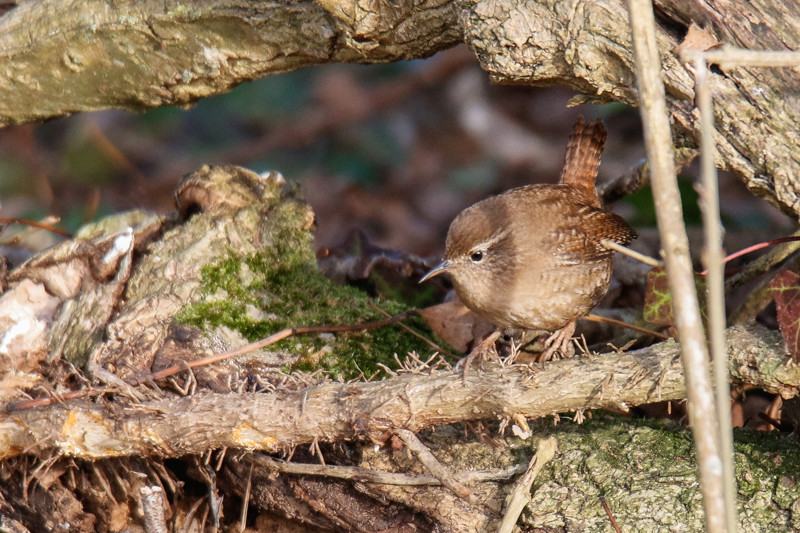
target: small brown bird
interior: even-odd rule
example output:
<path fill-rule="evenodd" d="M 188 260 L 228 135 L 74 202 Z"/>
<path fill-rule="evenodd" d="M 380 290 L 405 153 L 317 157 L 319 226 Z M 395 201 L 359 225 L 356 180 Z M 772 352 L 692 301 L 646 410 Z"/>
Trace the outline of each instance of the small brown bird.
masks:
<path fill-rule="evenodd" d="M 607 292 L 612 272 L 612 251 L 599 244 L 605 238 L 627 246 L 637 235 L 621 216 L 602 209 L 595 187 L 595 180 L 607 132 L 601 120 L 585 123 L 581 117 L 575 125 L 569 139 L 564 166 L 557 185 L 542 184 L 519 187 L 481 201 L 462 211 L 451 224 L 447 234 L 444 260 L 422 278 L 421 282 L 446 272 L 451 275 L 458 296 L 468 308 L 500 327 L 553 332 L 546 341 L 541 361 L 548 360 L 557 352 L 567 355 L 572 353 L 570 342 L 578 318 L 585 316 Z"/>

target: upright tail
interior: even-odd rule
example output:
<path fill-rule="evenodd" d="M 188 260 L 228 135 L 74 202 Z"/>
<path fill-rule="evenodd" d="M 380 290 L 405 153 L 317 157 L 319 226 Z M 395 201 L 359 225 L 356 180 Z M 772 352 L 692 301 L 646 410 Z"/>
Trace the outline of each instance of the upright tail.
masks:
<path fill-rule="evenodd" d="M 600 207 L 595 186 L 595 182 L 607 134 L 607 130 L 600 119 L 587 123 L 586 124 L 581 116 L 573 127 L 567 148 L 564 166 L 559 179 L 559 183 L 573 186 L 582 191 Z"/>

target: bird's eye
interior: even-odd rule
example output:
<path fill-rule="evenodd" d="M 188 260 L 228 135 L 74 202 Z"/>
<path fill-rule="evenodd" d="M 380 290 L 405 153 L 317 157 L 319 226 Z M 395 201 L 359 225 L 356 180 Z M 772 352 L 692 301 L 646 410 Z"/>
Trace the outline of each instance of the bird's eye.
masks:
<path fill-rule="evenodd" d="M 484 256 L 484 252 L 479 250 L 474 252 L 470 255 L 470 257 L 471 261 L 475 263 L 479 263 L 483 260 Z"/>

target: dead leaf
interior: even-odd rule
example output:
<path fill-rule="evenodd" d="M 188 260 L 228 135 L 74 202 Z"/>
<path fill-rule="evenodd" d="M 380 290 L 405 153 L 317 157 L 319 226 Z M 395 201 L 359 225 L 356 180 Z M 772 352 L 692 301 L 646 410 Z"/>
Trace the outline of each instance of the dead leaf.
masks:
<path fill-rule="evenodd" d="M 789 268 L 780 271 L 769 284 L 770 293 L 776 304 L 778 324 L 786 345 L 787 350 L 796 362 L 800 359 L 800 274 Z"/>
<path fill-rule="evenodd" d="M 473 346 L 475 341 L 482 338 L 495 328 L 492 324 L 470 310 L 457 298 L 450 301 L 423 309 L 420 314 L 434 332 L 449 344 L 461 352 L 465 352 Z"/>
<path fill-rule="evenodd" d="M 712 33 L 707 30 L 702 28 L 693 22 L 690 26 L 686 35 L 680 45 L 676 46 L 673 50 L 674 54 L 679 57 L 684 53 L 690 50 L 694 50 L 705 51 L 721 45 L 721 44 Z"/>

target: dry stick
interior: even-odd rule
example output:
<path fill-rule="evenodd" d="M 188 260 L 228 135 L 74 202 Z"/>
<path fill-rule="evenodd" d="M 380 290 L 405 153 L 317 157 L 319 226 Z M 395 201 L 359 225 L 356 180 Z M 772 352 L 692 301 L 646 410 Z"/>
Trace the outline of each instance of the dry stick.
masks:
<path fill-rule="evenodd" d="M 618 320 L 590 313 L 583 318 L 590 321 L 601 323 L 606 323 L 615 326 L 627 328 L 637 332 L 654 336 L 663 340 L 668 340 L 670 336 L 656 331 L 634 325 Z"/>
<path fill-rule="evenodd" d="M 126 380 L 125 383 L 131 386 L 136 386 L 174 375 L 182 371 L 208 365 L 225 360 L 257 350 L 298 334 L 348 332 L 375 329 L 396 323 L 408 317 L 410 313 L 401 313 L 388 319 L 352 325 L 310 326 L 286 328 L 257 342 L 247 344 L 239 348 L 192 361 L 185 361 L 162 370 L 139 378 Z M 114 389 L 104 386 L 88 388 L 59 394 L 57 398 L 49 397 L 10 403 L 5 406 L 5 410 L 9 412 L 22 410 L 49 405 L 61 401 L 87 396 L 98 396 L 109 392 Z"/>
<path fill-rule="evenodd" d="M 335 465 L 329 465 L 325 466 L 316 464 L 296 463 L 278 460 L 264 454 L 254 454 L 249 457 L 252 462 L 277 472 L 299 475 L 321 476 L 370 483 L 403 486 L 443 486 L 442 480 L 432 475 L 412 474 L 371 470 L 360 467 Z M 508 479 L 514 475 L 523 473 L 526 469 L 525 465 L 513 465 L 509 467 L 479 471 L 467 471 L 454 473 L 452 477 L 463 483 L 495 481 Z"/>
<path fill-rule="evenodd" d="M 443 485 L 456 495 L 474 505 L 480 505 L 481 503 L 470 489 L 454 478 L 452 474 L 440 463 L 432 453 L 416 436 L 412 431 L 404 429 L 397 429 L 393 431 L 417 457 L 433 476 L 439 479 Z"/>
<path fill-rule="evenodd" d="M 470 379 L 465 386 L 458 370 L 401 375 L 396 378 L 367 383 L 321 383 L 308 387 L 262 393 L 207 393 L 188 397 L 154 400 L 138 405 L 83 401 L 70 405 L 55 405 L 42 409 L 0 414 L 0 458 L 51 451 L 91 460 L 107 457 L 138 455 L 177 457 L 223 448 L 257 448 L 274 454 L 317 439 L 329 442 L 356 440 L 385 441 L 389 428 L 400 427 L 416 430 L 452 423 L 518 415 L 533 419 L 583 409 L 621 409 L 638 404 L 685 399 L 685 386 L 679 358 L 680 346 L 673 341 L 630 352 L 615 352 L 600 357 L 563 359 L 536 369 L 523 364 L 509 367 L 493 366 Z M 800 384 L 800 366 L 789 364 L 778 333 L 756 325 L 728 329 L 730 368 L 737 381 L 789 397 L 797 394 Z M 614 383 L 600 400 L 598 387 L 613 371 Z"/>
<path fill-rule="evenodd" d="M 650 266 L 657 267 L 664 267 L 664 262 L 621 245 L 609 239 L 600 239 L 600 244 L 605 247 L 628 256 Z M 613 319 L 593 314 L 590 314 L 583 318 L 592 321 L 611 324 L 616 326 L 623 327 L 642 333 L 651 335 L 666 340 L 669 336 L 644 328 Z"/>
<path fill-rule="evenodd" d="M 182 362 L 157 372 L 138 378 L 125 380 L 124 383 L 133 387 L 177 374 L 177 373 L 222 361 L 260 349 L 295 335 L 313 333 L 332 333 L 358 331 L 375 329 L 398 323 L 415 312 L 411 311 L 392 316 L 383 320 L 351 325 L 315 326 L 308 326 L 283 329 L 268 337 L 256 342 L 247 344 L 239 348 L 192 361 Z M 17 411 L 50 405 L 57 402 L 83 397 L 90 397 L 102 395 L 112 391 L 114 387 L 102 386 L 96 386 L 91 388 L 66 392 L 55 396 L 9 403 L 4 407 L 7 412 Z M 666 339 L 668 337 L 656 332 L 618 321 L 595 315 L 588 315 L 586 319 L 608 323 Z"/>
<path fill-rule="evenodd" d="M 633 250 L 617 243 L 609 239 L 605 238 L 600 240 L 600 244 L 604 247 L 610 249 L 628 256 L 643 263 L 653 267 L 664 267 L 664 262 Z"/>
<path fill-rule="evenodd" d="M 705 238 L 705 249 L 703 255 L 706 271 L 709 347 L 711 352 L 715 390 L 715 399 L 719 428 L 719 440 L 723 474 L 725 514 L 727 530 L 732 533 L 737 530 L 736 484 L 733 455 L 733 439 L 731 413 L 731 400 L 725 335 L 726 319 L 725 309 L 724 260 L 722 225 L 719 210 L 719 201 L 713 105 L 708 79 L 708 67 L 702 55 L 695 57 L 695 89 L 697 105 L 699 109 L 701 138 L 700 142 L 702 186 L 700 200 Z"/>
<path fill-rule="evenodd" d="M 140 494 L 143 516 L 144 514 L 145 530 L 148 533 L 167 533 L 169 530 L 166 523 L 164 508 L 164 490 L 159 486 L 156 485 L 152 486 L 144 486 L 140 488 Z"/>
<path fill-rule="evenodd" d="M 721 262 L 726 263 L 742 256 L 765 248 L 774 246 L 771 251 L 745 266 L 743 270 L 726 280 L 726 292 L 729 293 L 759 275 L 769 270 L 778 263 L 782 261 L 792 253 L 800 248 L 800 229 L 791 236 L 779 238 L 749 246 L 725 257 Z M 650 266 L 657 267 L 664 267 L 664 262 L 646 255 L 604 238 L 600 240 L 600 244 L 605 247 L 628 256 Z M 700 275 L 707 275 L 708 269 L 700 273 Z M 776 246 L 782 244 L 785 246 Z"/>
<path fill-rule="evenodd" d="M 263 348 L 292 336 L 300 334 L 349 332 L 376 329 L 397 323 L 408 317 L 410 313 L 401 313 L 387 319 L 352 325 L 308 326 L 286 328 L 262 340 L 248 344 L 237 349 L 213 355 L 193 361 L 177 364 L 139 379 L 126 381 L 135 386 L 153 380 L 160 379 L 173 375 L 183 370 L 204 366 L 218 362 Z"/>
<path fill-rule="evenodd" d="M 253 464 L 251 463 L 248 476 L 247 482 L 242 500 L 242 506 L 240 514 L 240 524 L 239 531 L 244 532 L 246 528 L 247 518 L 247 512 L 249 507 L 250 499 L 250 495 L 252 486 Z"/>
<path fill-rule="evenodd" d="M 55 227 L 51 225 L 26 219 L 18 218 L 10 218 L 0 217 L 0 224 L 19 224 L 46 230 L 57 234 L 67 238 L 73 238 L 70 233 Z"/>
<path fill-rule="evenodd" d="M 721 225 L 719 214 L 715 153 L 713 104 L 709 87 L 707 62 L 718 63 L 723 69 L 738 65 L 783 66 L 800 65 L 800 55 L 796 52 L 758 52 L 724 47 L 717 51 L 692 53 L 695 69 L 696 92 L 701 121 L 701 165 L 704 190 L 703 200 L 704 226 L 706 234 L 706 246 L 705 259 L 708 272 L 709 331 L 710 343 L 714 364 L 714 373 L 722 459 L 726 519 L 728 531 L 735 532 L 737 527 L 736 488 L 733 455 L 733 443 L 730 406 L 730 390 L 725 343 L 725 316 L 724 303 L 725 293 Z"/>
<path fill-rule="evenodd" d="M 727 45 L 724 45 L 719 48 L 714 50 L 701 52 L 707 64 L 718 64 L 722 70 L 738 66 L 784 67 L 800 66 L 800 53 L 793 51 L 756 51 L 738 48 Z"/>
<path fill-rule="evenodd" d="M 421 340 L 438 352 L 451 357 L 458 357 L 451 353 L 431 340 L 420 334 L 401 322 L 397 324 L 407 332 Z M 391 316 L 390 314 L 373 303 L 369 301 L 368 306 L 387 317 Z"/>
<path fill-rule="evenodd" d="M 507 507 L 502 521 L 497 533 L 511 533 L 518 520 L 519 517 L 524 508 L 531 500 L 530 490 L 533 483 L 544 465 L 553 458 L 557 449 L 557 442 L 555 438 L 551 437 L 539 441 L 536 453 L 530 462 L 526 472 L 515 484 L 507 500 Z"/>
<path fill-rule="evenodd" d="M 650 0 L 628 0 L 635 63 L 646 146 L 652 174 L 651 180 L 658 224 L 681 345 L 681 359 L 685 375 L 689 411 L 697 454 L 701 489 L 703 494 L 706 528 L 711 533 L 726 532 L 726 519 L 719 439 L 719 431 L 709 371 L 708 358 L 689 253 L 688 238 L 682 222 L 683 215 L 675 170 L 670 128 L 655 32 L 654 12 Z"/>
<path fill-rule="evenodd" d="M 622 533 L 604 497 L 600 495 L 600 502 L 616 533 Z"/>

